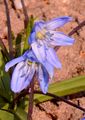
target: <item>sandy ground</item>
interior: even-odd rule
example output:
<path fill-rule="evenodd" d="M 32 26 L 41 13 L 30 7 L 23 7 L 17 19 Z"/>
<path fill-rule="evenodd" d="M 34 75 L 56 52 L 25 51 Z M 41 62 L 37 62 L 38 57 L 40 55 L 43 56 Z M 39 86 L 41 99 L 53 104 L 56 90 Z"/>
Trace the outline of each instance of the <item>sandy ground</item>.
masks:
<path fill-rule="evenodd" d="M 69 23 L 63 27 L 58 30 L 60 30 L 67 34 L 76 26 L 85 19 L 85 11 L 84 13 L 85 5 L 85 0 L 43 0 L 23 0 L 27 3 L 26 4 L 28 15 L 32 15 L 40 19 L 44 19 L 49 20 L 52 18 L 58 17 L 61 16 L 69 16 L 73 17 L 73 21 Z M 65 79 L 75 77 L 73 76 L 84 75 L 85 73 L 85 56 L 82 56 L 82 53 L 85 53 L 85 27 L 83 27 L 78 33 L 71 36 L 75 38 L 75 42 L 74 45 L 67 47 L 61 47 L 57 52 L 57 54 L 59 58 L 62 63 L 62 69 L 60 70 L 55 70 L 55 73 L 54 78 L 52 82 L 55 82 L 60 81 Z M 54 103 L 49 101 L 39 105 L 44 109 L 40 110 L 39 107 L 34 106 L 33 119 L 34 120 L 80 120 L 80 117 L 81 119 L 83 113 L 79 110 L 72 107 L 62 102 L 58 102 L 59 106 L 54 105 Z M 17 11 L 16 11 L 12 8 L 11 4 L 9 4 L 10 14 L 12 30 L 15 34 L 16 35 L 24 28 L 24 24 L 23 19 L 24 21 L 24 16 L 22 10 L 22 8 L 18 8 L 16 5 L 17 9 Z M 0 37 L 2 37 L 7 44 L 7 39 L 6 41 L 7 35 L 7 30 L 6 23 L 5 10 L 3 2 L 3 0 L 0 0 Z M 85 108 L 85 97 L 81 97 L 81 98 L 72 99 L 73 102 L 77 104 L 78 99 L 80 101 L 80 105 Z M 19 18 L 18 16 L 17 14 L 19 14 Z"/>

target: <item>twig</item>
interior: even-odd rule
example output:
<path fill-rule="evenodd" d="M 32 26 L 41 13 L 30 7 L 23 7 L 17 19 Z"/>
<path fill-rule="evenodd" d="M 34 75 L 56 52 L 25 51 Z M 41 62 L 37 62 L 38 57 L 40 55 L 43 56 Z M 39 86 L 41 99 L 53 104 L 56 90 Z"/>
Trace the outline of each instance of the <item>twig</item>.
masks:
<path fill-rule="evenodd" d="M 26 29 L 28 22 L 29 18 L 27 13 L 27 9 L 26 8 L 23 0 L 21 0 L 22 5 L 23 9 L 23 11 L 25 18 L 24 23 Z"/>
<path fill-rule="evenodd" d="M 55 95 L 51 93 L 49 93 L 45 94 L 46 95 L 52 97 L 57 100 L 59 99 L 60 100 L 76 108 L 81 110 L 81 111 L 85 112 L 85 109 L 75 104 L 74 103 L 67 100 L 59 96 Z M 38 91 L 34 91 L 34 93 L 41 94 L 43 94 L 44 95 L 42 92 Z"/>
<path fill-rule="evenodd" d="M 33 109 L 33 105 L 34 93 L 34 80 L 35 74 L 30 85 L 29 92 L 29 102 L 28 111 L 27 120 L 32 120 L 32 115 Z"/>
<path fill-rule="evenodd" d="M 85 21 L 84 21 L 79 24 L 79 25 L 72 29 L 73 30 L 69 32 L 68 35 L 68 36 L 72 36 L 74 34 L 79 30 L 85 25 Z M 60 47 L 61 46 L 57 46 L 53 48 L 56 50 L 57 51 Z"/>
<path fill-rule="evenodd" d="M 10 19 L 8 6 L 7 1 L 8 0 L 4 0 L 5 8 L 7 20 L 8 32 L 8 38 L 9 50 L 10 57 L 12 60 L 13 56 L 13 47 L 12 42 L 11 29 Z"/>
<path fill-rule="evenodd" d="M 52 97 L 57 100 L 59 99 L 60 100 L 78 109 L 84 112 L 85 112 L 85 109 L 67 100 L 66 99 L 59 96 L 55 95 L 51 93 L 44 94 L 40 91 L 34 90 L 34 94 L 40 94 Z M 13 103 L 15 103 L 22 97 L 26 96 L 28 93 L 27 89 L 26 91 L 25 91 L 21 94 L 19 95 L 15 98 Z"/>
<path fill-rule="evenodd" d="M 67 34 L 70 36 L 74 34 L 75 33 L 85 25 L 85 21 L 82 22 L 70 32 Z"/>

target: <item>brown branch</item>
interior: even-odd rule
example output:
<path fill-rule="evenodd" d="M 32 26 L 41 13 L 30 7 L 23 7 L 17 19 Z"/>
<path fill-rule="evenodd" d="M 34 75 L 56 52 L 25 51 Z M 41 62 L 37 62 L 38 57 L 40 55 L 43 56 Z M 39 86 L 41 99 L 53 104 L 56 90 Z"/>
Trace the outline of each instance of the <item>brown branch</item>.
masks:
<path fill-rule="evenodd" d="M 85 112 L 85 109 L 77 105 L 72 102 L 69 101 L 62 97 L 55 95 L 51 93 L 44 94 L 40 91 L 34 91 L 35 94 L 41 94 L 46 95 L 52 97 L 57 100 L 60 100 L 76 108 L 84 112 Z"/>
<path fill-rule="evenodd" d="M 85 25 L 85 21 L 82 22 L 77 26 L 70 32 L 67 34 L 70 36 L 74 34 Z"/>
<path fill-rule="evenodd" d="M 34 76 L 33 79 L 30 85 L 29 92 L 29 102 L 28 111 L 27 120 L 32 120 L 32 116 L 33 108 L 34 94 Z"/>
<path fill-rule="evenodd" d="M 72 29 L 73 30 L 69 32 L 68 35 L 68 36 L 72 36 L 74 34 L 79 30 L 85 25 L 85 21 L 84 21 L 79 24 L 79 25 Z M 53 48 L 56 50 L 57 51 L 60 47 L 61 46 L 57 46 Z"/>
<path fill-rule="evenodd" d="M 44 94 L 40 91 L 34 90 L 34 94 L 40 94 L 44 95 L 49 96 L 57 100 L 63 101 L 64 102 L 82 111 L 85 112 L 85 109 L 75 104 L 74 103 L 69 101 L 62 97 L 55 95 L 51 93 Z M 17 101 L 21 98 L 27 95 L 28 94 L 29 94 L 28 90 L 24 90 L 26 91 L 23 91 L 23 93 L 17 96 L 13 101 L 13 102 L 15 105 Z"/>
<path fill-rule="evenodd" d="M 21 0 L 22 5 L 23 9 L 23 11 L 25 18 L 24 22 L 25 28 L 27 27 L 29 18 L 27 13 L 27 9 L 26 8 L 23 0 Z"/>
<path fill-rule="evenodd" d="M 11 29 L 11 25 L 10 20 L 9 11 L 8 7 L 7 0 L 4 0 L 5 8 L 7 20 L 8 32 L 8 39 L 9 51 L 10 57 L 12 60 L 13 56 L 13 49 L 12 40 Z"/>

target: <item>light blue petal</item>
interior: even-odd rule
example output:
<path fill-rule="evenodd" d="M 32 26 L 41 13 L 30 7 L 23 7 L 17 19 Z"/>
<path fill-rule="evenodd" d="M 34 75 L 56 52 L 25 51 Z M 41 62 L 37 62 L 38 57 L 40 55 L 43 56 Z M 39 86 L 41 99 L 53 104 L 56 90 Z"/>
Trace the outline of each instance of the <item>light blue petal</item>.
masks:
<path fill-rule="evenodd" d="M 48 50 L 46 52 L 47 57 L 46 57 L 48 62 L 52 65 L 57 68 L 61 68 L 61 64 L 56 54 L 56 53 L 53 48 L 48 48 Z"/>
<path fill-rule="evenodd" d="M 38 62 L 38 60 L 32 50 L 31 48 L 30 50 L 28 50 L 21 56 L 10 61 L 5 65 L 5 71 L 7 72 L 9 69 L 11 67 L 18 63 L 27 59 L 31 61 L 32 62 Z"/>
<path fill-rule="evenodd" d="M 42 62 L 46 60 L 46 58 L 45 47 L 43 43 L 42 44 L 41 46 L 38 42 L 34 42 L 31 46 L 32 46 L 32 49 L 35 55 L 39 61 L 39 62 L 43 63 Z"/>
<path fill-rule="evenodd" d="M 46 70 L 43 66 L 39 65 L 38 72 L 38 78 L 40 85 L 40 87 L 43 93 L 46 94 L 48 89 L 49 81 L 49 76 Z"/>
<path fill-rule="evenodd" d="M 34 62 L 39 62 L 34 53 L 31 48 L 28 53 L 27 52 L 26 57 L 29 61 Z"/>
<path fill-rule="evenodd" d="M 64 17 L 55 18 L 52 20 L 48 22 L 46 22 L 46 23 L 45 26 L 46 24 L 45 28 L 49 30 L 53 30 L 62 26 L 68 22 L 69 22 L 73 19 L 71 17 L 63 16 Z"/>
<path fill-rule="evenodd" d="M 36 42 L 36 38 L 37 32 L 41 31 L 43 29 L 45 22 L 43 21 L 39 21 L 35 22 L 31 33 L 28 39 L 28 43 L 31 44 L 34 42 Z"/>
<path fill-rule="evenodd" d="M 22 61 L 25 59 L 23 56 L 21 56 L 19 57 L 14 59 L 8 62 L 5 66 L 5 70 L 6 72 L 10 69 L 9 68 Z"/>
<path fill-rule="evenodd" d="M 27 88 L 30 83 L 31 82 L 35 72 L 35 63 L 32 63 L 32 67 L 31 65 L 30 69 L 31 70 L 26 73 L 27 75 L 26 74 L 27 78 L 25 80 L 24 85 L 23 83 L 23 88 L 21 89 L 23 89 Z"/>
<path fill-rule="evenodd" d="M 11 88 L 13 92 L 17 93 L 21 91 L 26 88 L 27 88 L 27 87 L 30 83 L 34 74 L 35 70 L 34 67 L 30 68 L 32 67 L 27 64 L 29 63 L 22 61 L 24 62 L 20 62 L 19 65 L 18 63 L 14 70 L 12 75 L 11 84 Z"/>
<path fill-rule="evenodd" d="M 37 58 L 38 59 L 37 62 L 43 64 L 44 68 L 45 67 L 48 72 L 50 77 L 52 78 L 54 73 L 54 69 L 53 65 L 49 63 L 49 62 L 46 58 L 46 49 L 44 47 L 44 45 L 43 45 L 39 47 L 38 48 L 38 43 L 36 42 L 32 44 L 32 47 L 33 51 Z"/>
<path fill-rule="evenodd" d="M 28 39 L 28 43 L 31 44 L 36 41 L 35 38 L 36 38 L 36 34 L 34 30 L 33 33 L 32 31 Z"/>
<path fill-rule="evenodd" d="M 85 117 L 81 119 L 81 120 L 85 120 Z"/>
<path fill-rule="evenodd" d="M 73 38 L 69 37 L 64 34 L 60 32 L 50 31 L 51 34 L 53 34 L 51 38 L 48 40 L 50 45 L 57 46 L 62 46 L 73 45 L 74 41 L 74 39 Z"/>
<path fill-rule="evenodd" d="M 53 78 L 54 72 L 54 66 L 51 64 L 46 60 L 46 61 L 42 63 L 43 65 L 46 69 L 51 79 Z"/>
<path fill-rule="evenodd" d="M 36 23 L 35 21 L 34 27 L 35 28 L 33 28 L 36 33 L 40 31 L 44 28 L 45 24 L 45 22 L 43 21 L 37 21 Z"/>

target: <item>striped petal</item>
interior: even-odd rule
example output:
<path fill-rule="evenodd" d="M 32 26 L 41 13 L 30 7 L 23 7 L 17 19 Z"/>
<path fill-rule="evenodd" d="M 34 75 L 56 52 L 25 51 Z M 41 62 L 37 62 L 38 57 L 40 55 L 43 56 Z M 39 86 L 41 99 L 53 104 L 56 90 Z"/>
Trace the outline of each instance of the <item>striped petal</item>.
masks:
<path fill-rule="evenodd" d="M 39 62 L 34 53 L 31 48 L 28 53 L 27 52 L 25 56 L 26 58 L 27 59 L 32 62 Z"/>
<path fill-rule="evenodd" d="M 51 79 L 53 78 L 54 72 L 54 66 L 51 64 L 46 60 L 46 61 L 42 63 L 43 65 L 46 69 Z"/>
<path fill-rule="evenodd" d="M 31 46 L 32 46 L 32 49 L 35 55 L 39 61 L 39 62 L 43 63 L 41 62 L 45 61 L 46 56 L 45 52 L 45 48 L 44 44 L 40 45 L 38 42 L 34 42 Z"/>
<path fill-rule="evenodd" d="M 49 76 L 45 68 L 41 65 L 39 65 L 38 72 L 38 78 L 40 85 L 40 87 L 43 93 L 46 94 L 48 89 L 49 81 Z"/>
<path fill-rule="evenodd" d="M 10 68 L 14 66 L 16 64 L 26 59 L 22 56 L 19 57 L 14 59 L 8 62 L 5 66 L 5 71 L 7 72 L 9 69 Z"/>
<path fill-rule="evenodd" d="M 34 28 L 35 33 L 36 33 L 40 31 L 44 28 L 45 24 L 45 22 L 43 21 L 39 21 L 35 22 L 34 26 L 33 30 Z"/>
<path fill-rule="evenodd" d="M 45 27 L 45 28 L 49 30 L 53 30 L 62 26 L 67 23 L 71 21 L 73 19 L 71 17 L 63 16 L 65 17 L 53 18 L 55 19 L 48 21 L 50 22 L 46 22 Z"/>
<path fill-rule="evenodd" d="M 47 41 L 49 41 L 49 44 L 55 46 L 60 46 L 73 45 L 74 41 L 74 39 L 70 37 L 69 37 L 64 34 L 60 32 L 50 31 L 50 34 L 52 34 L 52 38 L 51 36 Z"/>
<path fill-rule="evenodd" d="M 35 70 L 33 66 L 33 68 L 30 68 L 32 67 L 27 64 L 27 61 L 25 62 L 21 62 L 18 64 L 17 65 L 14 70 L 12 75 L 11 84 L 11 88 L 13 92 L 17 93 L 21 91 L 27 87 L 30 83 L 34 74 Z"/>
<path fill-rule="evenodd" d="M 49 47 L 47 51 L 46 52 L 46 56 L 47 54 L 46 58 L 48 62 L 52 65 L 57 68 L 61 68 L 61 64 L 57 56 L 55 51 L 54 50 L 54 49 Z"/>

